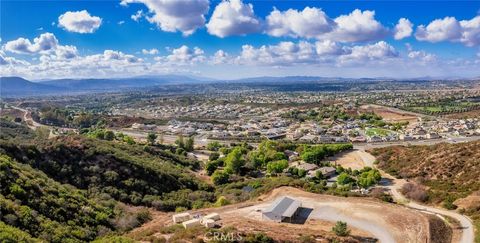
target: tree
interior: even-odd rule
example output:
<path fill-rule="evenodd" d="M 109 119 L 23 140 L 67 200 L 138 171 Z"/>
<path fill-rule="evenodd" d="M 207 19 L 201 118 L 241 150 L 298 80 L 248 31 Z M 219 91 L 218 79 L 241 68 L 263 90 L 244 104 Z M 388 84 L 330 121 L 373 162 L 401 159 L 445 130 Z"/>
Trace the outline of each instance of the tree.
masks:
<path fill-rule="evenodd" d="M 216 200 L 215 206 L 218 207 L 224 206 L 230 204 L 230 203 L 224 196 L 220 196 L 217 201 Z"/>
<path fill-rule="evenodd" d="M 113 131 L 106 131 L 104 134 L 104 139 L 110 141 L 112 141 L 115 137 L 115 135 Z"/>
<path fill-rule="evenodd" d="M 309 163 L 312 163 L 319 164 L 321 160 L 325 158 L 326 153 L 323 147 L 321 146 L 315 146 L 315 147 L 307 149 L 306 152 L 305 150 L 301 156 L 301 157 L 303 160 Z"/>
<path fill-rule="evenodd" d="M 217 141 L 211 141 L 213 142 L 209 142 L 207 145 L 207 149 L 211 151 L 218 151 L 221 146 L 221 144 Z"/>
<path fill-rule="evenodd" d="M 177 147 L 176 150 L 176 154 L 184 156 L 187 156 L 187 152 L 181 147 Z"/>
<path fill-rule="evenodd" d="M 96 123 L 96 119 L 94 117 L 91 113 L 82 113 L 80 114 L 74 118 L 73 123 L 76 126 L 80 128 L 86 128 L 90 127 Z"/>
<path fill-rule="evenodd" d="M 443 207 L 447 209 L 452 210 L 456 209 L 457 207 L 454 203 L 455 199 L 456 198 L 451 195 L 448 195 L 444 201 L 443 203 Z"/>
<path fill-rule="evenodd" d="M 228 183 L 229 179 L 229 173 L 225 172 L 226 171 L 222 171 L 216 170 L 212 175 L 212 180 L 215 185 L 220 185 Z"/>
<path fill-rule="evenodd" d="M 147 138 L 147 142 L 148 140 L 149 144 L 154 145 L 156 141 L 157 137 L 158 136 L 154 133 L 148 133 Z"/>
<path fill-rule="evenodd" d="M 130 145 L 131 145 L 135 144 L 135 140 L 131 137 L 126 135 L 124 136 L 123 137 L 123 141 Z"/>
<path fill-rule="evenodd" d="M 239 173 L 241 168 L 245 165 L 245 160 L 243 159 L 243 155 L 242 150 L 240 147 L 236 147 L 226 156 L 225 161 L 226 166 L 225 167 L 225 171 L 231 174 L 234 173 L 238 174 Z"/>
<path fill-rule="evenodd" d="M 350 176 L 350 175 L 344 172 L 343 172 L 338 176 L 337 180 L 338 184 L 343 185 L 353 182 L 353 180 Z"/>
<path fill-rule="evenodd" d="M 319 180 L 325 179 L 324 176 L 320 170 L 319 170 L 317 171 L 316 172 L 315 177 L 318 181 Z"/>
<path fill-rule="evenodd" d="M 345 237 L 343 236 L 348 236 L 350 234 L 350 230 L 348 230 L 347 223 L 345 222 L 339 221 L 338 220 L 333 228 L 332 226 L 332 231 L 338 236 Z"/>
<path fill-rule="evenodd" d="M 175 142 L 175 143 L 178 147 L 183 148 L 185 147 L 184 139 L 183 135 L 179 135 Z"/>
<path fill-rule="evenodd" d="M 218 162 L 216 161 L 210 161 L 209 163 L 208 161 L 205 167 L 205 169 L 208 175 L 212 175 L 218 167 Z"/>
<path fill-rule="evenodd" d="M 192 152 L 194 149 L 194 138 L 195 137 L 191 136 L 186 140 L 184 147 L 185 145 L 185 150 L 188 152 Z"/>
<path fill-rule="evenodd" d="M 303 169 L 299 169 L 298 172 L 298 176 L 301 178 L 305 177 L 307 175 L 307 171 Z"/>
<path fill-rule="evenodd" d="M 279 161 L 268 162 L 267 167 L 267 172 L 272 173 L 280 173 L 288 167 L 288 161 L 286 160 L 277 160 Z"/>
<path fill-rule="evenodd" d="M 218 159 L 220 156 L 220 154 L 216 152 L 212 152 L 209 156 L 209 161 L 213 161 Z"/>
<path fill-rule="evenodd" d="M 367 167 L 363 169 L 363 172 L 361 172 L 358 178 L 358 183 L 361 187 L 366 188 L 367 188 L 377 183 L 381 180 L 381 175 L 379 171 L 375 169 L 369 168 L 371 167 Z"/>

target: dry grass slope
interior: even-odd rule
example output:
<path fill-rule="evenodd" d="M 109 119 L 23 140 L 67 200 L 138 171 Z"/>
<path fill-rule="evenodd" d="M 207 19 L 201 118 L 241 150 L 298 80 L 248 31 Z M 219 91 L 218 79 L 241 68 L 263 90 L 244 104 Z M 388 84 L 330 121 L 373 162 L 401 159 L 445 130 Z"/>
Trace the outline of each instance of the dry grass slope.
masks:
<path fill-rule="evenodd" d="M 379 167 L 388 172 L 398 177 L 408 178 L 424 185 L 428 190 L 428 202 L 434 204 L 440 204 L 445 207 L 451 209 L 457 206 L 467 215 L 473 220 L 476 228 L 476 242 L 480 242 L 480 205 L 476 199 L 479 194 L 480 188 L 480 141 L 455 144 L 448 144 L 444 143 L 430 146 L 396 146 L 374 149 L 370 151 L 377 159 Z"/>

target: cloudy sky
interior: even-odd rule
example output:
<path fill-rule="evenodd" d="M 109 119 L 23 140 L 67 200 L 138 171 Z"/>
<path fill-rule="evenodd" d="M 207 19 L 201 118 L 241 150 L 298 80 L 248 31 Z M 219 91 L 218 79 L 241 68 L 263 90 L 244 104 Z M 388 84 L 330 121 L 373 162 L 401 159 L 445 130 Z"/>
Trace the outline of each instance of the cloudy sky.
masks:
<path fill-rule="evenodd" d="M 0 30 L 0 76 L 20 76 L 34 80 L 54 78 L 111 77 L 124 77 L 173 73 L 195 75 L 226 79 L 259 76 L 309 75 L 331 77 L 393 77 L 402 78 L 432 76 L 437 77 L 471 77 L 480 76 L 480 1 L 341 1 L 259 0 L 255 1 L 239 0 L 126 0 L 82 1 L 2 0 L 0 8 L 1 25 Z"/>

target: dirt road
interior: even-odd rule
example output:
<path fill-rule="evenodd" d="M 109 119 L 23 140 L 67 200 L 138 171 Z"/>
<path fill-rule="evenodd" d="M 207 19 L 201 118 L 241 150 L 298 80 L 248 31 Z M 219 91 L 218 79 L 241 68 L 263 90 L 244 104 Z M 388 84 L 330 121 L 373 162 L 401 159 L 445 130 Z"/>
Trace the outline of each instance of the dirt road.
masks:
<path fill-rule="evenodd" d="M 387 184 L 382 186 L 386 188 L 391 192 L 392 196 L 396 202 L 403 204 L 408 207 L 421 211 L 450 217 L 455 219 L 459 221 L 462 228 L 462 234 L 460 242 L 463 243 L 474 243 L 474 228 L 471 220 L 467 217 L 452 210 L 448 210 L 424 205 L 410 201 L 401 194 L 400 190 L 406 182 L 404 179 L 398 179 L 381 170 L 382 177 L 389 179 Z M 374 166 L 375 157 L 368 153 L 364 151 L 361 154 L 364 164 Z"/>
<path fill-rule="evenodd" d="M 27 125 L 30 129 L 35 130 L 39 127 L 41 127 L 45 126 L 33 120 L 29 111 L 25 109 L 18 107 L 12 106 L 11 108 L 19 110 L 23 112 L 24 114 L 23 120 L 24 120 Z"/>
<path fill-rule="evenodd" d="M 447 216 L 455 219 L 460 222 L 462 235 L 459 243 L 474 243 L 474 227 L 471 220 L 467 216 L 460 214 L 453 210 L 448 210 L 424 205 L 411 201 L 410 201 L 401 194 L 400 190 L 406 182 L 404 179 L 398 179 L 382 171 L 383 176 L 391 180 L 390 184 L 383 186 L 390 190 L 395 201 L 402 204 L 406 206 L 420 211 L 427 212 L 438 215 Z"/>

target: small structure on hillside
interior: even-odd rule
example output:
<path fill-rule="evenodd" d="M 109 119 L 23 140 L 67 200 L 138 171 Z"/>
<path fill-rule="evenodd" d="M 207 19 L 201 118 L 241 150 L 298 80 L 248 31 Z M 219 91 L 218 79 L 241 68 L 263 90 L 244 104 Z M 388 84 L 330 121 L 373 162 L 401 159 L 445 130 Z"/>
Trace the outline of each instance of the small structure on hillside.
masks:
<path fill-rule="evenodd" d="M 172 218 L 174 223 L 176 224 L 184 222 L 189 220 L 193 217 L 189 214 L 191 213 L 186 212 L 185 213 L 181 213 L 173 215 Z"/>
<path fill-rule="evenodd" d="M 336 172 L 336 168 L 332 167 L 321 167 L 321 168 L 311 171 L 308 172 L 307 176 L 310 177 L 315 177 L 318 170 L 323 176 L 323 177 L 327 179 L 332 177 L 335 176 Z"/>
<path fill-rule="evenodd" d="M 310 171 L 315 170 L 319 168 L 317 165 L 309 163 L 303 162 L 305 163 L 300 163 L 294 167 L 298 168 L 296 169 L 301 169 L 307 171 L 307 172 Z"/>
<path fill-rule="evenodd" d="M 215 226 L 215 220 L 211 219 L 204 219 L 203 218 L 202 223 L 206 228 L 214 228 Z"/>
<path fill-rule="evenodd" d="M 185 230 L 186 229 L 194 227 L 198 225 L 201 225 L 201 220 L 199 219 L 192 219 L 187 221 L 186 221 L 181 224 L 184 226 Z"/>
<path fill-rule="evenodd" d="M 210 219 L 215 221 L 220 220 L 220 215 L 217 213 L 211 213 L 203 217 L 203 219 Z"/>
<path fill-rule="evenodd" d="M 301 202 L 293 199 L 289 197 L 282 197 L 276 199 L 269 207 L 262 212 L 262 218 L 270 220 L 277 222 L 287 221 L 292 222 L 292 218 L 294 218 L 298 210 L 302 206 Z"/>

